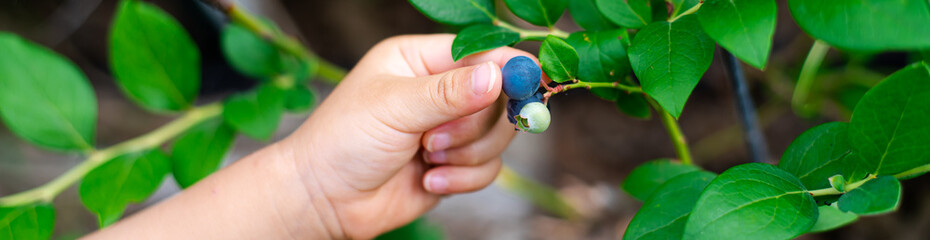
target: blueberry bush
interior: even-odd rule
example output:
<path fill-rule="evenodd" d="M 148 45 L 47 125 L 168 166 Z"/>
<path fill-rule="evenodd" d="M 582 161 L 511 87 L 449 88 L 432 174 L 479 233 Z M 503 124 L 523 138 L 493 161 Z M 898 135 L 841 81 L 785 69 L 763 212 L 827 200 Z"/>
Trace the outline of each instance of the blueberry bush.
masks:
<path fill-rule="evenodd" d="M 731 78 L 742 78 L 742 63 L 758 69 L 766 69 L 775 33 L 777 4 L 772 0 L 504 0 L 504 6 L 491 0 L 410 0 L 411 4 L 433 21 L 461 28 L 450 50 L 454 61 L 478 52 L 528 41 L 541 41 L 538 64 L 551 84 L 535 74 L 536 63 L 516 58 L 503 67 L 505 93 L 509 96 L 508 113 L 517 128 L 532 132 L 546 129 L 525 124 L 533 120 L 550 120 L 545 106 L 553 97 L 570 89 L 584 88 L 603 99 L 615 102 L 620 111 L 637 118 L 650 118 L 653 110 L 668 130 L 678 155 L 676 160 L 662 159 L 648 162 L 632 170 L 621 186 L 623 190 L 644 203 L 625 231 L 623 239 L 790 239 L 806 233 L 831 230 L 856 221 L 859 217 L 887 213 L 898 208 L 902 192 L 900 181 L 930 172 L 930 64 L 925 55 L 861 92 L 850 106 L 851 116 L 847 122 L 830 122 L 809 129 L 793 141 L 776 164 L 763 163 L 765 159 L 732 167 L 717 175 L 694 164 L 688 145 L 677 123 L 693 90 L 710 66 L 717 46 L 723 49 Z M 815 75 L 828 49 L 859 54 L 893 51 L 919 53 L 930 48 L 930 2 L 919 0 L 894 1 L 876 0 L 851 1 L 833 0 L 824 1 L 788 0 L 787 10 L 805 33 L 816 39 L 802 68 L 791 100 L 797 113 L 806 115 L 819 110 L 812 99 Z M 583 31 L 567 32 L 554 26 L 566 10 Z M 516 17 L 535 27 L 522 27 L 497 13 L 505 13 L 495 7 L 505 6 Z M 522 83 L 527 77 L 541 86 L 537 95 Z M 752 103 L 743 101 L 740 107 L 754 113 Z M 755 117 L 750 115 L 747 122 L 754 124 Z"/>
<path fill-rule="evenodd" d="M 508 116 L 517 130 L 535 133 L 544 132 L 552 123 L 548 102 L 571 89 L 586 89 L 604 100 L 613 102 L 621 112 L 638 119 L 659 118 L 670 136 L 678 156 L 650 161 L 632 170 L 619 188 L 644 203 L 624 233 L 623 239 L 788 239 L 807 233 L 831 230 L 856 221 L 859 217 L 887 213 L 898 209 L 902 191 L 900 181 L 920 176 L 930 170 L 930 62 L 930 3 L 922 0 L 887 1 L 789 0 L 786 9 L 804 32 L 816 40 L 802 66 L 790 100 L 795 112 L 805 117 L 819 112 L 817 73 L 826 54 L 831 49 L 852 54 L 874 54 L 888 51 L 915 53 L 909 64 L 874 84 L 844 85 L 834 101 L 849 109 L 849 121 L 825 123 L 807 130 L 790 144 L 776 165 L 760 161 L 735 166 L 719 174 L 702 169 L 692 159 L 690 148 L 677 122 L 693 90 L 709 67 L 719 45 L 733 79 L 742 77 L 742 63 L 763 70 L 768 66 L 775 29 L 777 5 L 774 0 L 503 0 L 501 5 L 492 0 L 409 0 L 413 7 L 435 21 L 460 29 L 450 51 L 454 60 L 483 51 L 527 41 L 541 42 L 537 63 L 528 58 L 513 58 L 502 69 Z M 336 84 L 344 75 L 344 71 L 323 60 L 273 23 L 225 0 L 207 1 L 229 18 L 219 42 L 227 59 L 236 70 L 259 81 L 257 87 L 214 103 L 197 102 L 201 76 L 199 51 L 184 28 L 171 15 L 141 0 L 120 0 L 107 40 L 111 73 L 120 89 L 133 103 L 153 113 L 176 116 L 175 120 L 146 134 L 103 148 L 96 143 L 98 103 L 87 77 L 69 59 L 12 33 L 0 32 L 0 120 L 17 137 L 49 151 L 84 156 L 86 160 L 46 184 L 24 192 L 0 197 L 0 239 L 50 239 L 55 223 L 55 197 L 77 183 L 82 204 L 97 217 L 100 228 L 120 220 L 127 205 L 142 202 L 152 194 L 170 173 L 180 187 L 187 187 L 217 170 L 237 134 L 268 141 L 284 113 L 308 111 L 315 105 L 315 94 L 308 81 L 317 78 Z M 527 198 L 557 216 L 572 219 L 579 215 L 553 191 L 504 167 L 499 178 L 501 186 Z M 386 239 L 441 238 L 441 233 L 421 219 L 380 237 Z M 566 32 L 555 26 L 566 10 L 583 31 Z M 498 16 L 507 11 L 535 27 L 525 28 Z M 747 126 L 753 124 L 753 104 L 741 101 L 747 115 Z"/>

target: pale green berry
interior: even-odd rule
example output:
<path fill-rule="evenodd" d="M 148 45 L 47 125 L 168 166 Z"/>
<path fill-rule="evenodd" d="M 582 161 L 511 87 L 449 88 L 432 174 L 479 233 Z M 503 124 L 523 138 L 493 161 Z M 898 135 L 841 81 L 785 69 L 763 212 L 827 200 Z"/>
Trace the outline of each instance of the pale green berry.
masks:
<path fill-rule="evenodd" d="M 540 133 L 546 130 L 550 124 L 551 118 L 548 108 L 540 102 L 533 102 L 525 105 L 521 110 L 519 116 L 519 121 L 517 121 L 517 126 L 524 131 L 532 133 Z"/>

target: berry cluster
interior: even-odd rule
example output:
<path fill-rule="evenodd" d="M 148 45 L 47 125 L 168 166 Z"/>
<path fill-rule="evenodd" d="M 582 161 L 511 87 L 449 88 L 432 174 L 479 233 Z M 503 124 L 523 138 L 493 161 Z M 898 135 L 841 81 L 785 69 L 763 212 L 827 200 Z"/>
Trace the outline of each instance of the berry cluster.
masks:
<path fill-rule="evenodd" d="M 508 120 L 521 130 L 533 133 L 540 133 L 546 130 L 550 123 L 550 113 L 547 107 L 543 102 L 543 92 L 539 89 L 542 72 L 540 68 L 534 61 L 527 57 L 523 56 L 519 56 L 511 59 L 507 62 L 501 70 L 502 74 L 503 91 L 509 98 L 507 108 Z"/>

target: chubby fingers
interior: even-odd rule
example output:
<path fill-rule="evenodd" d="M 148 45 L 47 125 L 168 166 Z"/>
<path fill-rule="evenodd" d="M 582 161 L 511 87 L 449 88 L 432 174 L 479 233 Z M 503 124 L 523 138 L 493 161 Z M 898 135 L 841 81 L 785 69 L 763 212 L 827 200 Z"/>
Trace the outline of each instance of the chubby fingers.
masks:
<path fill-rule="evenodd" d="M 471 192 L 479 190 L 491 184 L 497 176 L 502 164 L 501 158 L 495 158 L 481 165 L 473 166 L 459 166 L 449 165 L 436 167 L 428 170 L 424 176 L 423 181 L 424 188 L 430 193 L 439 194 L 450 194 Z"/>
<path fill-rule="evenodd" d="M 422 140 L 422 144 L 427 152 L 435 152 L 464 146 L 479 139 L 490 131 L 496 124 L 503 112 L 503 99 L 501 98 L 494 104 L 474 114 L 445 123 L 424 133 Z"/>
<path fill-rule="evenodd" d="M 475 141 L 459 147 L 442 150 L 432 151 L 424 151 L 423 156 L 424 160 L 431 164 L 442 165 L 447 165 L 470 166 L 480 165 L 499 157 L 502 152 L 506 149 L 515 134 L 514 126 L 505 119 L 506 115 L 502 114 L 498 114 L 496 123 L 490 131 L 479 139 Z"/>

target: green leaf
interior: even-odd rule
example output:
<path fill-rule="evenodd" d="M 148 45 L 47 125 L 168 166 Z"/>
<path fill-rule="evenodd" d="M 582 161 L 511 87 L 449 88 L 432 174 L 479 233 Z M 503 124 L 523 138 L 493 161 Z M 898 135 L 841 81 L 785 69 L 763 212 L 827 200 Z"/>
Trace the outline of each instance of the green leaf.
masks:
<path fill-rule="evenodd" d="M 174 143 L 171 157 L 172 171 L 175 179 L 179 186 L 186 188 L 194 184 L 212 173 L 218 169 L 224 157 L 235 139 L 235 129 L 223 122 L 221 118 L 201 123 L 191 128 Z"/>
<path fill-rule="evenodd" d="M 492 0 L 409 0 L 412 5 L 429 18 L 440 23 L 452 25 L 468 25 L 478 23 L 489 23 L 492 21 L 491 16 L 495 16 L 494 3 Z"/>
<path fill-rule="evenodd" d="M 717 175 L 704 171 L 695 171 L 676 176 L 663 184 L 645 201 L 642 207 L 636 214 L 627 228 L 623 236 L 623 240 L 646 239 L 654 240 L 663 239 L 681 239 L 685 228 L 686 221 L 701 193 L 704 189 Z"/>
<path fill-rule="evenodd" d="M 828 178 L 829 183 L 831 187 L 835 190 L 839 192 L 846 192 L 846 188 L 847 182 L 845 178 L 841 175 L 837 174 Z"/>
<path fill-rule="evenodd" d="M 492 25 L 485 25 L 474 25 L 464 29 L 455 38 L 452 45 L 452 56 L 455 61 L 472 54 L 516 43 L 520 40 L 520 34 L 505 28 Z"/>
<path fill-rule="evenodd" d="M 197 96 L 200 85 L 200 57 L 197 47 L 179 23 L 169 15 L 153 5 L 133 0 L 123 0 L 119 5 L 110 34 L 110 60 L 111 68 L 121 89 L 136 103 L 149 110 L 158 112 L 183 110 L 189 107 Z"/>
<path fill-rule="evenodd" d="M 97 114 L 97 105 L 94 93 L 86 77 L 74 64 L 63 57 L 49 50 L 10 33 L 0 32 L 0 86 L 0 116 L 10 131 L 29 142 L 48 149 L 72 151 L 76 150 L 85 151 L 93 149 Z"/>
<path fill-rule="evenodd" d="M 223 113 L 223 118 L 238 131 L 250 137 L 261 140 L 270 140 L 280 121 L 284 111 L 284 102 L 285 96 L 284 91 L 270 84 L 265 84 L 254 91 L 243 94 L 239 94 L 232 97 L 226 101 Z"/>
<path fill-rule="evenodd" d="M 870 88 L 864 86 L 858 85 L 854 85 L 850 84 L 836 91 L 834 98 L 844 109 L 847 114 L 851 114 L 855 107 L 859 101 Z"/>
<path fill-rule="evenodd" d="M 82 181 L 79 190 L 82 203 L 92 212 L 98 216 L 99 224 L 102 228 L 119 220 L 128 203 L 138 203 L 143 201 L 155 192 L 170 169 L 170 161 L 164 153 L 157 149 L 123 155 L 112 159 L 88 173 Z"/>
<path fill-rule="evenodd" d="M 303 59 L 288 53 L 281 51 L 267 40 L 243 27 L 236 24 L 229 24 L 224 30 L 222 34 L 222 46 L 225 55 L 230 64 L 240 72 L 248 76 L 262 80 L 288 75 L 299 81 L 305 80 L 315 75 L 319 63 L 314 59 Z M 261 17 L 260 21 L 273 30 L 279 29 L 272 21 L 262 18 Z"/>
<path fill-rule="evenodd" d="M 827 231 L 835 229 L 844 226 L 857 220 L 858 219 L 858 215 L 851 213 L 847 213 L 840 210 L 835 206 L 822 206 L 818 207 L 819 215 L 817 221 L 809 231 L 810 233 Z"/>
<path fill-rule="evenodd" d="M 893 175 L 893 176 L 899 180 L 906 180 L 916 178 L 921 176 L 929 172 L 930 172 L 930 164 L 926 165 L 924 165 L 904 172 Z"/>
<path fill-rule="evenodd" d="M 561 16 L 565 10 L 568 0 L 504 0 L 505 3 L 512 12 L 519 17 L 535 25 L 551 27 Z"/>
<path fill-rule="evenodd" d="M 577 24 L 588 31 L 596 31 L 613 29 L 617 28 L 614 24 L 604 17 L 598 9 L 595 0 L 569 0 L 568 8 L 571 16 L 575 22 Z"/>
<path fill-rule="evenodd" d="M 379 240 L 409 240 L 413 239 L 418 240 L 441 240 L 445 238 L 442 229 L 438 226 L 430 223 L 425 219 L 421 217 L 406 225 L 381 235 L 374 239 Z"/>
<path fill-rule="evenodd" d="M 895 174 L 930 163 L 930 136 L 930 125 L 926 119 L 930 119 L 930 67 L 925 63 L 917 63 L 909 66 L 893 74 L 868 91 L 859 102 L 854 110 L 849 127 L 849 141 L 854 152 L 860 153 L 874 169 L 873 173 L 881 175 Z"/>
<path fill-rule="evenodd" d="M 297 81 L 302 82 L 315 76 L 319 67 L 319 61 L 312 59 L 302 59 L 292 55 L 288 54 L 280 54 L 280 61 L 282 65 L 278 76 L 285 75 L 291 76 Z"/>
<path fill-rule="evenodd" d="M 573 80 L 577 78 L 579 59 L 578 54 L 574 48 L 562 39 L 549 34 L 543 42 L 540 48 L 539 59 L 542 69 L 551 80 L 560 83 Z"/>
<path fill-rule="evenodd" d="M 615 24 L 628 28 L 641 28 L 652 22 L 651 8 L 649 0 L 596 0 L 597 7 L 604 16 Z"/>
<path fill-rule="evenodd" d="M 651 116 L 651 112 L 649 104 L 646 100 L 643 94 L 639 93 L 626 93 L 621 91 L 618 95 L 615 103 L 618 108 L 619 109 L 626 114 L 637 118 L 644 119 L 649 119 Z"/>
<path fill-rule="evenodd" d="M 642 84 L 644 92 L 653 98 L 667 111 L 674 117 L 679 117 L 688 98 L 702 76 L 709 67 L 713 56 L 714 44 L 701 30 L 695 17 L 686 15 L 671 23 L 665 22 L 655 22 L 640 31 L 632 41 L 629 58 L 634 72 Z"/>
<path fill-rule="evenodd" d="M 0 239 L 6 240 L 27 239 L 50 239 L 55 225 L 55 210 L 51 204 L 40 204 L 36 205 L 11 207 L 6 207 L 0 208 Z"/>
<path fill-rule="evenodd" d="M 769 164 L 757 163 L 750 163 L 731 168 L 723 173 L 709 184 L 699 198 L 688 221 L 683 239 L 788 239 L 793 238 L 809 230 L 818 217 L 818 210 L 813 198 L 806 190 L 799 180 L 789 173 Z"/>
<path fill-rule="evenodd" d="M 851 153 L 847 137 L 848 124 L 843 122 L 833 122 L 820 125 L 804 132 L 790 144 L 779 162 L 778 167 L 798 177 L 803 184 L 809 189 L 818 189 L 830 187 L 829 177 L 840 174 L 852 180 L 858 180 L 871 170 L 859 165 L 857 159 L 848 157 Z"/>
<path fill-rule="evenodd" d="M 770 52 L 776 23 L 776 4 L 774 0 L 706 0 L 697 13 L 698 18 L 706 34 L 738 58 L 760 69 L 764 69 Z"/>
<path fill-rule="evenodd" d="M 926 24 L 930 21 L 930 8 L 925 1 L 857 0 L 859 1 L 829 0 L 812 1 L 808 0 L 788 0 L 788 7 L 795 20 L 803 30 L 817 39 L 824 40 L 832 46 L 844 49 L 867 51 L 900 50 L 920 49 L 930 47 L 930 25 Z"/>
<path fill-rule="evenodd" d="M 626 46 L 623 41 L 628 41 L 628 35 L 626 31 L 622 29 L 617 30 L 594 32 L 577 32 L 570 35 L 567 41 L 577 52 L 579 56 L 579 65 L 578 76 L 582 81 L 593 82 L 615 82 L 620 80 L 626 76 L 631 72 L 629 59 L 627 57 Z M 616 100 L 618 94 L 622 91 L 615 89 L 611 89 L 597 88 L 590 91 L 600 97 L 611 101 Z"/>
<path fill-rule="evenodd" d="M 857 188 L 842 195 L 836 203 L 840 210 L 855 213 L 861 215 L 874 215 L 881 214 L 893 211 L 897 209 L 901 198 L 901 187 L 900 183 L 896 178 L 889 176 L 883 176 L 870 181 Z"/>
<path fill-rule="evenodd" d="M 223 52 L 226 58 L 233 67 L 240 72 L 248 76 L 261 79 L 266 79 L 274 75 L 278 74 L 281 67 L 281 55 L 275 46 L 270 43 L 259 36 L 236 24 L 228 24 L 223 30 L 221 37 Z"/>
<path fill-rule="evenodd" d="M 658 159 L 642 164 L 634 169 L 626 178 L 621 185 L 622 189 L 635 198 L 642 201 L 648 199 L 658 187 L 670 179 L 683 174 L 701 170 L 693 165 L 686 165 L 676 161 L 672 161 L 668 159 Z"/>
<path fill-rule="evenodd" d="M 316 103 L 316 99 L 315 95 L 311 89 L 303 85 L 299 85 L 291 89 L 287 90 L 285 98 L 285 109 L 291 112 L 301 112 L 306 111 L 312 108 Z"/>

